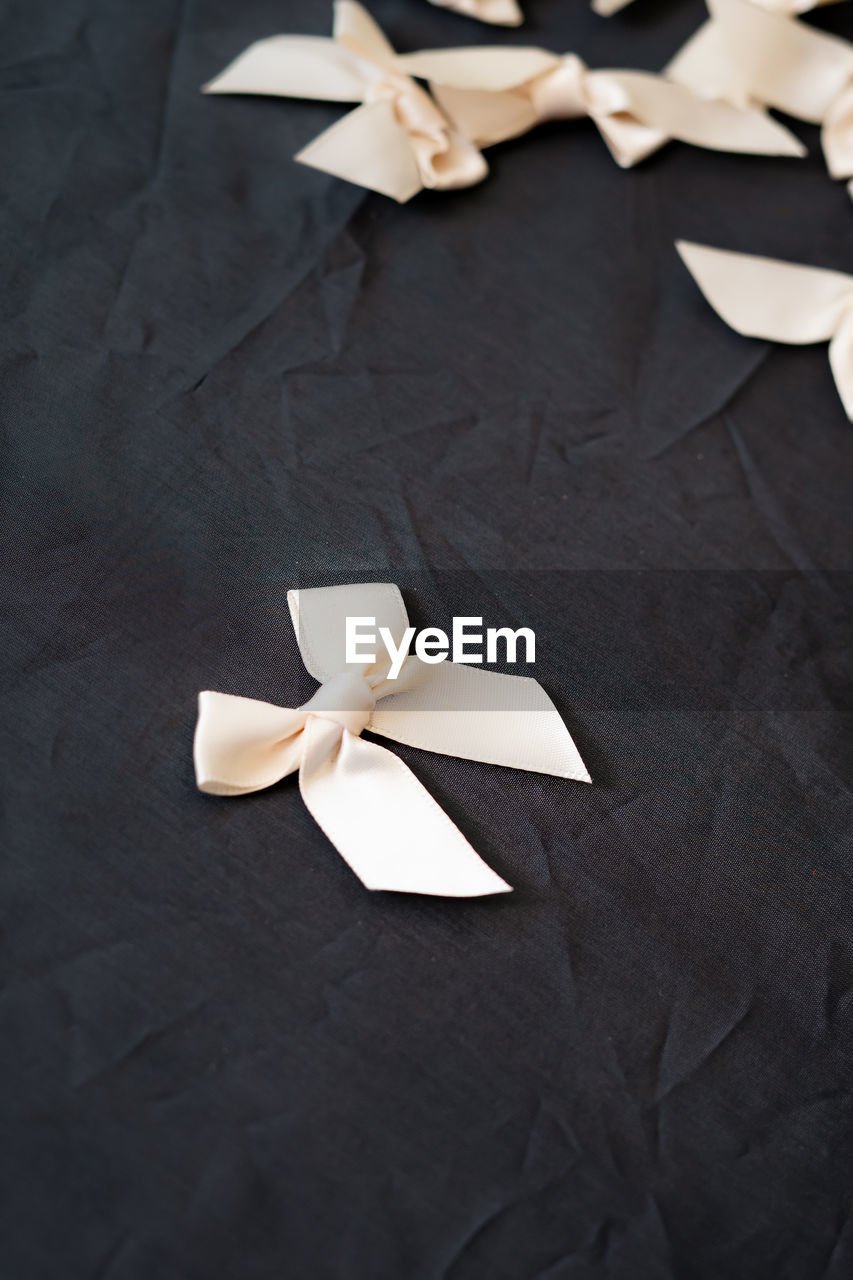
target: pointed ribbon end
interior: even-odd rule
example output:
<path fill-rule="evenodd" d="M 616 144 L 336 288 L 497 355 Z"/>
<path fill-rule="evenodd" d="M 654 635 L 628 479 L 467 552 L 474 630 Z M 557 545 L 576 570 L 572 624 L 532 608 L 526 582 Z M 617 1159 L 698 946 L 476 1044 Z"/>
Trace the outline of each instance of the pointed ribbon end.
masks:
<path fill-rule="evenodd" d="M 360 874 L 359 877 L 370 892 L 408 892 L 424 896 L 467 899 L 507 894 L 514 892 L 513 887 L 483 864 L 483 874 L 452 884 L 448 882 L 441 886 L 418 880 L 411 883 L 400 883 L 396 882 L 371 884 L 366 882 Z"/>

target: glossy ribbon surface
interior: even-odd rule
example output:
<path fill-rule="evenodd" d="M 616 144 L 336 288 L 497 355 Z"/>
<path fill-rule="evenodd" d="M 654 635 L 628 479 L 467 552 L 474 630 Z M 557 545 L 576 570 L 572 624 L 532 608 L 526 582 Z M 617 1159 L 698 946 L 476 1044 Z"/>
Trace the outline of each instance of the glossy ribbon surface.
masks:
<path fill-rule="evenodd" d="M 435 98 L 462 134 L 480 148 L 520 135 L 549 120 L 591 117 L 619 166 L 633 166 L 672 139 L 715 150 L 754 154 L 802 156 L 806 150 L 791 132 L 753 105 L 711 100 L 681 84 L 652 73 L 617 70 L 592 71 L 574 54 L 558 55 L 539 48 L 491 46 L 428 51 L 397 57 L 395 65 L 402 71 L 428 80 Z"/>
<path fill-rule="evenodd" d="M 506 26 L 519 26 L 523 21 L 523 15 L 516 0 L 430 0 L 430 3 L 491 24 Z"/>
<path fill-rule="evenodd" d="M 459 897 L 479 896 L 510 891 L 510 886 L 492 871 L 396 754 L 361 737 L 362 730 L 432 752 L 589 782 L 590 776 L 556 708 L 536 680 L 486 671 L 445 661 L 435 666 L 407 656 L 396 680 L 389 679 L 390 659 L 378 649 L 373 663 L 346 663 L 345 618 L 373 617 L 377 628 L 385 626 L 399 647 L 409 622 L 399 590 L 393 584 L 361 584 L 288 592 L 288 600 L 302 659 L 321 687 L 308 702 L 295 710 L 218 692 L 201 692 L 194 748 L 196 779 L 200 790 L 217 795 L 239 795 L 266 788 L 297 771 L 301 793 L 311 814 L 367 888 Z"/>
<path fill-rule="evenodd" d="M 828 341 L 830 365 L 848 418 L 853 419 L 853 276 L 831 270 L 804 266 L 758 256 L 725 251 L 683 241 L 677 243 L 679 254 L 709 303 L 732 328 L 746 336 L 799 345 Z"/>

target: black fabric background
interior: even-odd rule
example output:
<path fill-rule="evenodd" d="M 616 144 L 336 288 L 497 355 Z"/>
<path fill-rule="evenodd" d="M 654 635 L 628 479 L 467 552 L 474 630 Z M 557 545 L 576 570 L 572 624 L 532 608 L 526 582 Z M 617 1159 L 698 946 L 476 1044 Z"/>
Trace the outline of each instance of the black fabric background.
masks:
<path fill-rule="evenodd" d="M 3 290 L 0 294 L 6 602 L 2 626 L 4 785 L 0 999 L 0 1274 L 4 1280 L 328 1280 L 846 1280 L 853 1272 L 853 989 L 851 660 L 853 435 L 832 383 L 825 348 L 779 348 L 737 337 L 705 305 L 671 247 L 676 237 L 853 271 L 853 205 L 825 173 L 816 129 L 793 125 L 812 150 L 806 162 L 730 157 L 673 145 L 634 172 L 620 172 L 589 122 L 552 126 L 489 153 L 492 177 L 470 192 L 422 195 L 405 208 L 290 162 L 293 153 L 342 112 L 324 104 L 202 97 L 197 87 L 254 39 L 277 32 L 329 32 L 330 9 L 296 0 L 15 0 L 5 7 L 0 75 Z M 413 623 L 447 625 L 453 613 L 536 627 L 539 677 L 565 717 L 596 780 L 592 787 L 399 749 L 399 753 L 516 893 L 469 904 L 366 893 L 310 819 L 292 779 L 256 797 L 218 801 L 195 791 L 190 754 L 197 690 L 209 687 L 292 705 L 311 693 L 285 610 L 288 586 L 381 579 L 401 584 Z M 699 4 L 646 1 L 606 22 L 577 0 L 527 0 L 523 33 L 494 31 L 414 0 L 370 4 L 399 48 L 521 40 L 584 55 L 592 66 L 661 67 L 702 19 Z M 853 10 L 842 4 L 811 20 L 853 38 Z"/>

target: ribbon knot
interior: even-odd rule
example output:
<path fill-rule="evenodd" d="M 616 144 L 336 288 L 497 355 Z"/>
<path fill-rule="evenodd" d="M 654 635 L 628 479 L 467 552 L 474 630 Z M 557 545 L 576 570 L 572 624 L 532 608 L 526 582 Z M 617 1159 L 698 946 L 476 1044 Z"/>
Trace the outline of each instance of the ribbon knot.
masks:
<path fill-rule="evenodd" d="M 212 94 L 256 94 L 362 103 L 297 154 L 295 160 L 404 202 L 424 188 L 449 189 L 471 186 L 486 177 L 488 166 L 477 148 L 453 127 L 426 91 L 396 65 L 396 53 L 372 17 L 354 0 L 335 0 L 333 37 L 277 36 L 254 43 L 203 89 Z"/>
<path fill-rule="evenodd" d="M 357 672 L 345 671 L 322 684 L 305 707 L 306 714 L 312 714 L 334 722 L 355 737 L 359 736 L 368 725 L 376 702 L 374 691 L 366 678 Z"/>
<path fill-rule="evenodd" d="M 452 756 L 587 781 L 591 781 L 574 743 L 553 704 L 535 680 L 492 673 L 446 662 L 433 666 L 407 656 L 397 680 L 390 679 L 388 663 L 346 664 L 345 618 L 370 616 L 389 632 L 399 649 L 409 623 L 400 593 L 393 584 L 370 584 L 288 592 L 288 602 L 303 662 L 321 686 L 303 707 L 289 709 L 242 697 L 208 691 L 201 693 L 194 747 L 196 781 L 202 792 L 230 796 L 260 790 L 297 771 L 304 804 L 367 888 L 461 897 L 507 892 L 511 887 L 487 866 L 456 827 L 397 756 L 360 736 L 364 730 L 399 742 Z"/>
<path fill-rule="evenodd" d="M 407 134 L 423 187 L 430 189 L 448 189 L 460 186 L 458 157 L 449 123 L 429 94 L 408 77 L 399 73 L 390 72 L 384 77 L 372 82 L 365 96 L 365 103 L 391 102 L 393 108 L 395 121 Z"/>
<path fill-rule="evenodd" d="M 588 82 L 588 70 L 585 63 L 576 55 L 568 54 L 559 59 L 558 65 L 531 81 L 529 90 L 531 103 L 539 121 L 544 122 L 554 120 L 578 118 L 591 114 L 593 109 Z"/>

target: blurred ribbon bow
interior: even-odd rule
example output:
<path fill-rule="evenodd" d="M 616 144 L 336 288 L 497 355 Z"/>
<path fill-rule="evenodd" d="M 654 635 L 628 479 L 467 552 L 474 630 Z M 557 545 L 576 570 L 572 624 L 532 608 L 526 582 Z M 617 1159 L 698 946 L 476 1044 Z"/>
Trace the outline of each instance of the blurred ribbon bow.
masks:
<path fill-rule="evenodd" d="M 389 679 L 390 661 L 377 651 L 376 661 L 346 664 L 345 618 L 374 618 L 376 628 L 387 627 L 397 647 L 412 636 L 399 588 L 391 584 L 362 584 L 288 592 L 288 602 L 303 662 L 321 686 L 307 703 L 294 710 L 216 692 L 201 692 L 193 756 L 199 789 L 216 795 L 237 795 L 263 789 L 298 770 L 301 795 L 313 817 L 367 888 L 459 897 L 478 896 L 510 891 L 510 886 L 494 873 L 397 756 L 360 736 L 363 730 L 406 744 L 447 755 L 589 782 L 589 774 L 556 708 L 536 680 L 484 671 L 446 661 L 427 665 L 414 656 L 406 657 L 396 680 Z"/>
<path fill-rule="evenodd" d="M 591 117 L 619 165 L 630 168 L 672 139 L 718 150 L 757 154 L 800 156 L 806 151 L 791 133 L 760 110 L 723 101 L 710 101 L 685 87 L 650 73 L 613 70 L 590 71 L 576 54 L 560 55 L 532 47 L 474 47 L 420 52 L 396 58 L 397 68 L 430 81 L 431 90 L 450 119 L 476 146 L 485 147 L 522 134 L 544 121 Z"/>
<path fill-rule="evenodd" d="M 853 421 L 853 276 L 827 269 L 809 267 L 763 257 L 726 251 L 681 241 L 675 247 L 708 302 L 733 329 L 746 336 L 799 345 L 829 341 L 829 358 L 835 381 L 848 417 Z"/>
<path fill-rule="evenodd" d="M 295 160 L 404 202 L 424 188 L 451 189 L 477 184 L 489 171 L 479 150 L 455 131 L 427 92 L 395 66 L 395 52 L 374 20 L 355 0 L 335 0 L 333 37 L 277 36 L 255 42 L 203 89 L 205 93 L 256 94 L 362 103 L 297 154 Z"/>
<path fill-rule="evenodd" d="M 770 12 L 744 0 L 708 0 L 711 16 L 668 67 L 667 74 L 701 94 L 724 98 L 739 105 L 770 106 L 802 120 L 822 126 L 822 144 L 828 169 L 833 178 L 853 179 L 853 44 L 778 12 Z"/>

